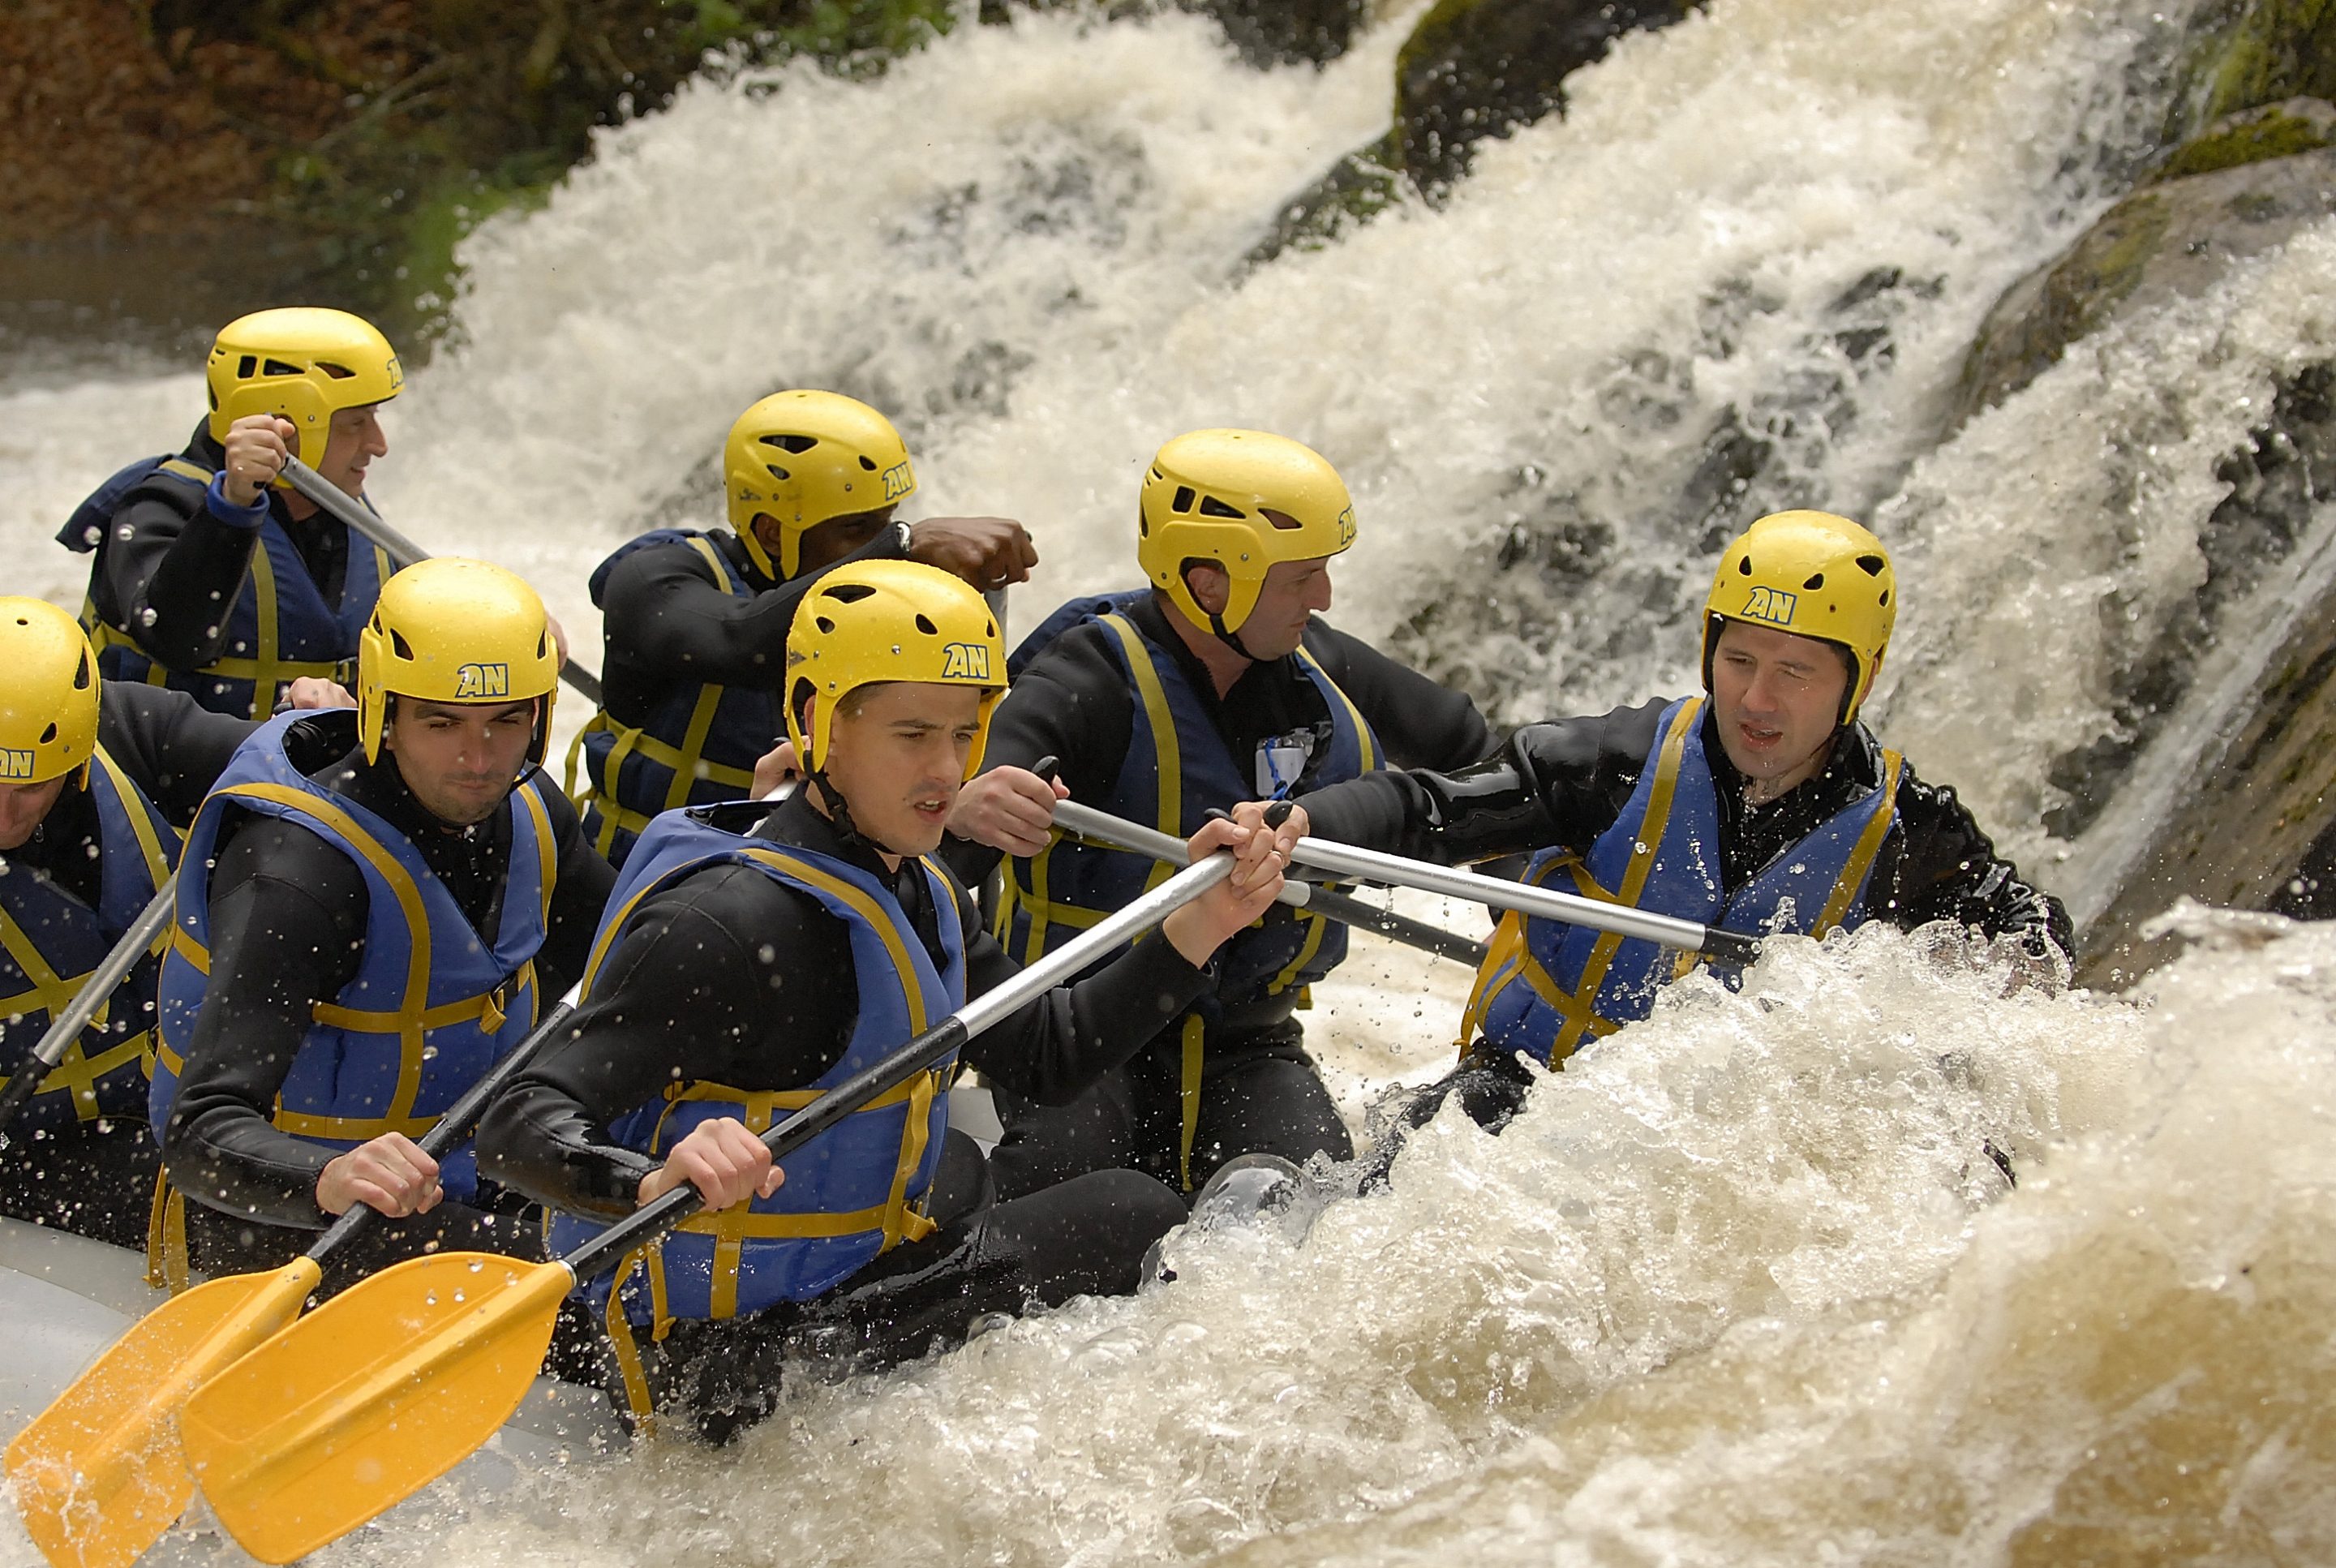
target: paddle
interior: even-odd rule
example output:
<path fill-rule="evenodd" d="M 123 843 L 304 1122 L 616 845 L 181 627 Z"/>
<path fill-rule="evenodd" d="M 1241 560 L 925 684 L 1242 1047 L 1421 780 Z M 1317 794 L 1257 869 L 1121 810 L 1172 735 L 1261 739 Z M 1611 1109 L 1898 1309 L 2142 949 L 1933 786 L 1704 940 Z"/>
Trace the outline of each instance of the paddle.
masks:
<path fill-rule="evenodd" d="M 180 1295 L 139 1320 L 11 1442 L 4 1458 L 26 1528 L 49 1561 L 62 1568 L 124 1568 L 175 1523 L 190 1499 L 194 1487 L 173 1421 L 191 1391 L 292 1321 L 321 1279 L 321 1261 L 379 1219 L 377 1211 L 359 1203 L 345 1213 L 305 1255 L 274 1271 L 223 1277 Z M 434 1158 L 459 1142 L 492 1097 L 572 1012 L 572 994 L 454 1104 L 419 1143 Z"/>
<path fill-rule="evenodd" d="M 1346 878 L 1404 886 L 1655 943 L 1667 948 L 1698 953 L 1736 966 L 1748 965 L 1759 957 L 1760 939 L 1680 919 L 1501 879 L 1309 836 L 1299 839 L 1292 852 L 1292 861 Z"/>
<path fill-rule="evenodd" d="M 447 1471 L 496 1432 L 524 1396 L 549 1346 L 560 1303 L 575 1288 L 699 1211 L 703 1200 L 686 1183 L 666 1193 L 561 1259 L 538 1265 L 477 1252 L 445 1254 L 406 1261 L 351 1289 L 205 1385 L 189 1401 L 180 1424 L 187 1456 L 218 1518 L 247 1550 L 264 1562 L 284 1563 L 345 1534 Z M 938 1065 L 986 1029 L 1202 894 L 1233 870 L 1232 855 L 1222 852 L 1193 864 L 762 1135 L 774 1157 L 783 1159 L 864 1105 Z"/>
<path fill-rule="evenodd" d="M 400 568 L 430 559 L 430 553 L 296 457 L 288 457 L 280 474 L 302 497 L 384 549 Z M 560 677 L 596 706 L 602 702 L 602 685 L 598 677 L 569 657 L 562 666 Z"/>
<path fill-rule="evenodd" d="M 1364 927 L 1436 955 L 1478 967 L 1486 956 L 1484 944 L 1324 887 L 1292 879 L 1285 881 L 1280 901 L 1354 926 Z M 1185 863 L 1186 844 L 1160 831 L 1131 823 L 1070 800 L 1060 800 L 1055 804 L 1055 823 L 1082 837 L 1176 864 Z M 1043 758 L 1040 777 L 1047 774 Z"/>
<path fill-rule="evenodd" d="M 37 1090 L 114 989 L 156 940 L 171 919 L 176 881 L 175 872 L 164 880 L 151 901 L 37 1042 L 31 1057 L 0 1089 L 0 1129 L 5 1129 L 24 1102 Z"/>

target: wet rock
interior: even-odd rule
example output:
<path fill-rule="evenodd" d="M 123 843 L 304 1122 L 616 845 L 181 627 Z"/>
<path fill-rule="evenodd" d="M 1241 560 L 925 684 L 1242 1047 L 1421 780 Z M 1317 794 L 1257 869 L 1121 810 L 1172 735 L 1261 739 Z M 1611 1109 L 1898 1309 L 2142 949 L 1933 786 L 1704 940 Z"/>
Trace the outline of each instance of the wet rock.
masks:
<path fill-rule="evenodd" d="M 1327 247 L 1404 198 L 1410 186 L 1401 169 L 1400 148 L 1396 133 L 1392 132 L 1342 157 L 1324 176 L 1285 203 L 1268 235 L 1244 258 L 1245 268 L 1263 265 L 1289 249 L 1311 250 Z"/>
<path fill-rule="evenodd" d="M 1186 8 L 1214 17 L 1246 63 L 1257 67 L 1308 63 L 1321 64 L 1344 54 L 1367 16 L 1367 0 L 1182 0 Z"/>
<path fill-rule="evenodd" d="M 2203 122 L 2300 96 L 2336 101 L 2336 7 L 2322 0 L 2214 0 L 2193 23 L 2194 55 L 2189 70 L 2194 90 L 2186 95 Z"/>
<path fill-rule="evenodd" d="M 1431 200 L 1465 174 L 1475 142 L 1527 125 L 1563 107 L 1562 81 L 1575 70 L 1601 59 L 1617 38 L 1629 32 L 1669 25 L 1702 8 L 1704 0 L 1439 0 L 1415 29 L 1397 57 L 1396 127 L 1404 170 Z"/>
<path fill-rule="evenodd" d="M 2114 206 L 2063 255 L 2013 286 L 1989 314 L 1966 364 L 1958 397 L 1956 423 L 2021 389 L 2060 358 L 2068 346 L 2128 311 L 2150 311 L 2176 297 L 2201 296 L 2215 285 L 2233 264 L 2275 248 L 2303 229 L 2336 211 L 2336 147 L 2322 145 L 2312 151 L 2229 166 L 2145 186 Z M 2200 139 L 2200 161 L 2208 161 L 2250 144 L 2276 145 L 2331 123 L 2328 104 L 2282 106 L 2286 130 L 2268 131 L 2221 122 Z M 2191 150 L 2176 151 L 2170 167 Z"/>

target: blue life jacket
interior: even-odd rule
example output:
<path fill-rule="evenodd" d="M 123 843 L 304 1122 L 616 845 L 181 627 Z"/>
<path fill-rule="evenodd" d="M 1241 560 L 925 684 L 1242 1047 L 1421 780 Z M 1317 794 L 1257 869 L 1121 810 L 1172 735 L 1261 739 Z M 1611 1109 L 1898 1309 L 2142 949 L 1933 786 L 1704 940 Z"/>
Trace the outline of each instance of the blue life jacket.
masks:
<path fill-rule="evenodd" d="M 1008 661 L 1011 675 L 1063 630 L 1091 618 L 1103 627 L 1135 701 L 1128 756 L 1102 810 L 1183 840 L 1198 831 L 1211 811 L 1258 797 L 1247 758 L 1234 758 L 1172 652 L 1155 646 L 1120 611 L 1149 595 L 1149 589 L 1072 602 L 1044 623 Z M 1025 967 L 1042 956 L 1056 930 L 1085 930 L 1170 876 L 1179 868 L 1143 856 L 1058 836 L 1037 858 L 1012 860 L 993 929 L 1012 957 Z M 1260 923 L 1234 936 L 1217 953 L 1220 979 L 1214 994 L 1196 1006 L 1211 1020 L 1259 998 L 1304 988 L 1331 971 L 1348 950 L 1345 927 L 1318 915 L 1276 904 Z M 1380 766 L 1379 746 L 1366 719 L 1303 648 L 1294 656 L 1325 700 L 1333 726 L 1329 749 L 1312 759 L 1306 779 L 1309 790 L 1345 781 Z"/>
<path fill-rule="evenodd" d="M 721 1319 L 825 1294 L 900 1242 L 920 1240 L 934 1228 L 921 1211 L 939 1164 L 954 1057 L 844 1119 L 784 1161 L 786 1180 L 776 1194 L 691 1219 L 585 1289 L 625 1350 L 622 1320 L 663 1327 L 675 1319 Z M 589 998 L 600 966 L 640 901 L 713 865 L 744 863 L 811 896 L 848 927 L 859 1005 L 854 1030 L 839 1062 L 809 1086 L 782 1090 L 685 1081 L 610 1124 L 618 1144 L 660 1159 L 702 1122 L 728 1115 L 759 1134 L 842 1081 L 885 1057 L 964 1005 L 965 946 L 948 879 L 929 858 L 922 862 L 947 961 L 938 969 L 889 887 L 858 867 L 825 854 L 724 830 L 702 808 L 661 814 L 643 836 L 608 902 L 583 989 Z M 556 1256 L 603 1230 L 599 1222 L 555 1213 L 547 1237 Z M 608 1310 L 612 1285 L 624 1311 Z"/>
<path fill-rule="evenodd" d="M 148 905 L 178 861 L 180 835 L 101 745 L 87 780 L 100 827 L 99 900 L 95 910 L 45 876 L 24 870 L 0 875 L 0 1080 L 27 1062 L 57 1012 L 66 1006 Z M 156 985 L 162 943 L 160 940 L 117 987 L 20 1113 L 19 1131 L 59 1127 L 103 1116 L 144 1121 L 151 1062 Z"/>
<path fill-rule="evenodd" d="M 394 1131 L 419 1140 L 452 1104 L 531 1028 L 539 1004 L 533 961 L 545 939 L 558 862 L 541 773 L 531 774 L 510 796 L 511 859 L 498 931 L 490 948 L 408 838 L 375 813 L 305 776 L 286 752 L 285 731 L 298 723 L 346 726 L 348 745 L 355 745 L 355 711 L 287 714 L 256 731 L 238 749 L 198 813 L 183 856 L 174 931 L 161 974 L 160 1034 L 151 1101 L 152 1125 L 164 1127 L 204 997 L 211 941 L 209 880 L 222 824 L 232 809 L 296 822 L 348 856 L 363 873 L 369 898 L 360 970 L 333 1000 L 315 1004 L 313 1023 L 282 1085 L 273 1119 L 277 1129 L 339 1151 Z M 467 1202 L 476 1192 L 475 1158 L 469 1142 L 439 1158 L 441 1183 L 448 1196 Z"/>
<path fill-rule="evenodd" d="M 1701 734 L 1702 697 L 1672 702 L 1663 715 L 1656 745 L 1625 807 L 1583 858 L 1562 848 L 1540 851 L 1529 864 L 1526 881 L 1750 935 L 1793 933 L 1816 936 L 1864 923 L 1864 892 L 1879 851 L 1894 823 L 1894 797 L 1903 764 L 1899 753 L 1883 750 L 1883 779 L 1732 892 L 1723 890 L 1718 798 Z M 1503 918 L 1476 980 L 1462 1037 L 1504 1053 L 1523 1051 L 1545 1063 L 1562 1062 L 1584 1042 L 1648 1016 L 1657 989 L 1699 961 L 1648 941 L 1512 912 Z"/>
<path fill-rule="evenodd" d="M 775 688 L 784 673 L 774 670 L 771 688 L 729 687 L 682 679 L 668 687 L 643 723 L 629 726 L 601 708 L 579 732 L 568 755 L 565 783 L 582 815 L 583 830 L 602 854 L 619 869 L 652 817 L 681 806 L 735 800 L 752 795 L 753 766 L 784 732 L 784 715 Z M 758 591 L 735 572 L 710 536 L 696 531 L 664 529 L 634 539 L 603 561 L 589 579 L 592 600 L 599 606 L 608 577 L 619 562 L 642 548 L 686 542 L 707 562 L 716 584 L 734 598 L 751 600 Z M 579 755 L 588 779 L 580 794 L 576 788 Z"/>
<path fill-rule="evenodd" d="M 208 710 L 252 720 L 268 717 L 286 684 L 310 676 L 354 686 L 357 639 L 393 568 L 385 551 L 350 531 L 345 584 L 338 607 L 328 605 L 292 539 L 272 511 L 261 524 L 249 570 L 229 610 L 222 655 L 195 670 L 170 670 L 155 663 L 127 629 L 102 619 L 92 596 L 85 600 L 82 619 L 99 652 L 101 672 L 107 678 L 141 682 L 187 692 Z M 190 519 L 202 512 L 212 472 L 181 457 L 151 457 L 123 467 L 80 504 L 56 538 L 79 553 L 100 550 L 120 509 L 139 491 L 162 495 Z M 345 526 L 320 516 L 316 526 Z"/>

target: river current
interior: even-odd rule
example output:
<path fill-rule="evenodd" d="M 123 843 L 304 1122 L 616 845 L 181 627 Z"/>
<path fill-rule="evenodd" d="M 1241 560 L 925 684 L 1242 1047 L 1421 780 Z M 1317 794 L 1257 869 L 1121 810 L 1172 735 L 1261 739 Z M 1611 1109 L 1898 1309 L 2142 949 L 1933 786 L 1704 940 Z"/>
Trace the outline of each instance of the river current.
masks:
<path fill-rule="evenodd" d="M 2201 672 L 2195 696 L 2081 835 L 2055 836 L 2049 759 L 2116 728 L 2111 683 L 2199 578 L 2216 461 L 2263 419 L 2275 381 L 2336 340 L 2336 231 L 2312 231 L 2204 296 L 2099 333 L 2004 405 L 1947 430 L 1954 378 L 1987 307 L 2118 196 L 2167 113 L 2185 5 L 2015 0 L 1716 0 L 1708 16 L 1634 38 L 1569 83 L 1569 114 L 1488 146 L 1443 209 L 1406 204 L 1326 249 L 1242 269 L 1279 207 L 1339 154 L 1383 131 L 1402 12 L 1326 70 L 1247 71 L 1194 19 L 966 28 L 868 84 L 791 72 L 710 72 L 666 112 L 608 134 L 542 211 L 489 221 L 467 243 L 456 332 L 392 407 L 377 498 L 408 534 L 521 569 L 590 648 L 589 567 L 643 525 L 715 520 L 720 435 L 746 402 L 782 385 L 833 385 L 893 411 L 918 457 L 920 510 L 1019 515 L 1046 557 L 1011 615 L 1027 626 L 1065 594 L 1126 584 L 1140 466 L 1166 436 L 1202 424 L 1257 424 L 1308 439 L 1348 476 L 1361 523 L 1332 618 L 1431 661 L 1507 721 L 1595 708 L 1693 683 L 1692 618 L 1719 535 L 1764 509 L 1818 503 L 1869 519 L 1897 552 L 1907 603 L 1873 718 L 2082 920 L 2107 905 L 2214 726 L 2215 694 L 2244 689 L 2331 559 L 2325 515 Z M 1504 1137 L 1439 1121 L 1369 1198 L 1323 1170 L 1313 1198 L 1274 1222 L 1185 1231 L 1167 1249 L 1176 1279 L 1131 1300 L 1079 1302 L 881 1378 L 799 1379 L 772 1425 L 721 1454 L 666 1446 L 539 1475 L 495 1517 L 394 1527 L 335 1550 L 335 1561 L 444 1563 L 1553 1563 L 2312 1562 L 2336 1552 L 2328 1198 L 2336 1172 L 2336 935 L 2188 910 L 2189 952 L 2132 996 L 2010 994 L 1984 953 L 1875 930 L 1826 947 L 1786 941 L 1737 995 L 1697 979 L 1547 1085 Z M 202 404 L 196 374 L 0 375 L 0 527 L 19 589 L 77 604 L 83 565 L 48 541 L 76 499 L 122 461 L 180 445 Z M 1359 1126 L 1386 1086 L 1446 1061 L 1466 977 L 1372 945 L 1322 991 L 1309 1028 Z M 1699 479 L 1717 431 L 1766 448 L 1735 487 Z"/>

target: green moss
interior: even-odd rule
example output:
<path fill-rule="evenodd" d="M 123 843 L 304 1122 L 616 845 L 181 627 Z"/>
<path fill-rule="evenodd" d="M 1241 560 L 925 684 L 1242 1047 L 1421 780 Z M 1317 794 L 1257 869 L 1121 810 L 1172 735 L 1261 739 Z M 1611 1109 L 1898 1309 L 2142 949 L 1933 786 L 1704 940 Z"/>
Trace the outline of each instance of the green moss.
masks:
<path fill-rule="evenodd" d="M 2231 28 L 2218 55 L 2207 69 L 2202 116 L 2209 121 L 2296 97 L 2336 98 L 2336 0 L 2251 0 Z"/>
<path fill-rule="evenodd" d="M 1390 131 L 1385 137 L 1345 155 L 1328 173 L 1285 205 L 1269 236 L 1250 251 L 1244 259 L 1246 267 L 1262 265 L 1286 250 L 1310 250 L 1323 248 L 1401 200 L 1407 184 L 1400 168 L 1400 145 L 1397 132 Z"/>
<path fill-rule="evenodd" d="M 2324 116 L 2289 112 L 2287 105 L 2275 105 L 2221 122 L 2177 150 L 2150 178 L 2153 183 L 2214 172 L 2221 170 L 2336 146 L 2336 109 Z"/>

